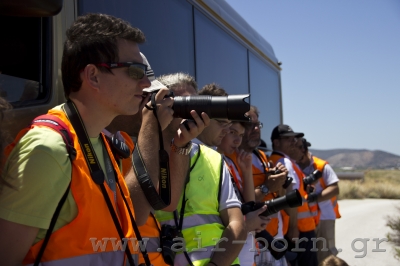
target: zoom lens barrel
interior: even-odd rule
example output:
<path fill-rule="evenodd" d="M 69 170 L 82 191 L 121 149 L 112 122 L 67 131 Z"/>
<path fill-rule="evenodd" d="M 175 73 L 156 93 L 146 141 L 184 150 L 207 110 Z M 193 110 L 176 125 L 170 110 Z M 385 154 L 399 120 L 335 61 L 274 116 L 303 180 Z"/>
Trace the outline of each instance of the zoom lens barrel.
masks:
<path fill-rule="evenodd" d="M 244 94 L 242 95 L 216 96 L 204 95 L 182 96 L 178 96 L 174 97 L 174 105 L 173 103 L 174 115 L 175 117 L 179 117 L 185 119 L 191 119 L 190 111 L 194 110 L 200 115 L 203 111 L 211 118 L 227 119 L 233 121 L 243 121 L 248 122 L 249 118 L 243 115 L 250 110 L 250 104 L 244 100 L 250 96 L 249 94 Z"/>

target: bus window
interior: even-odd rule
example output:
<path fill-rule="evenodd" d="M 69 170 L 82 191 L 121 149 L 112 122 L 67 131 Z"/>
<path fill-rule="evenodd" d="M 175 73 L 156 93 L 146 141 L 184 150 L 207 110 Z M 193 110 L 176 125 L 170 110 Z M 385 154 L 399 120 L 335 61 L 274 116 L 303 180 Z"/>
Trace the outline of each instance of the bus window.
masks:
<path fill-rule="evenodd" d="M 42 81 L 44 77 L 45 53 L 44 37 L 43 35 L 45 18 L 31 17 L 32 18 L 16 17 L 0 16 L 0 50 L 0 96 L 5 98 L 15 107 L 30 105 L 36 101 L 45 99 L 49 93 L 45 89 Z"/>

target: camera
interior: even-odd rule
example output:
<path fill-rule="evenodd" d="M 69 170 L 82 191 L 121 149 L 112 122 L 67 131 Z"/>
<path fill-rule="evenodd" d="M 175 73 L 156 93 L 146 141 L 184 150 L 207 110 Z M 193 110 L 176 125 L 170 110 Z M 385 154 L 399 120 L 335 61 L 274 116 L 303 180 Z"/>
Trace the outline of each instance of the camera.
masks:
<path fill-rule="evenodd" d="M 210 118 L 214 118 L 227 119 L 233 121 L 241 121 L 248 122 L 250 119 L 244 115 L 244 114 L 250 110 L 250 104 L 244 100 L 249 97 L 249 94 L 244 94 L 242 95 L 216 96 L 204 95 L 180 96 L 174 97 L 174 101 L 173 108 L 175 117 L 179 117 L 185 119 L 191 119 L 192 117 L 190 113 L 191 110 L 195 110 L 199 114 L 205 112 Z"/>
<path fill-rule="evenodd" d="M 179 231 L 175 226 L 167 225 L 162 225 L 161 227 L 160 238 L 160 242 L 162 250 L 162 256 L 164 260 L 165 263 L 169 265 L 174 265 L 174 261 L 176 253 L 173 249 L 172 246 L 177 242 L 173 240 L 178 237 L 182 237 L 182 235 Z"/>
<path fill-rule="evenodd" d="M 303 178 L 304 187 L 307 187 L 307 185 L 310 185 L 316 181 L 320 178 L 322 177 L 322 172 L 318 170 L 315 170 L 314 172 L 307 176 L 308 177 Z"/>
<path fill-rule="evenodd" d="M 267 201 L 263 202 L 256 202 L 252 201 L 242 204 L 241 209 L 242 213 L 245 215 L 250 212 L 254 211 L 260 208 L 265 205 L 267 206 L 267 210 L 260 214 L 262 216 L 269 216 L 278 212 L 283 209 L 288 208 L 298 207 L 302 205 L 302 198 L 298 190 L 296 189 L 284 196 Z"/>
<path fill-rule="evenodd" d="M 293 179 L 292 177 L 286 176 L 286 179 L 283 185 L 281 186 L 285 189 L 287 189 L 290 184 L 292 183 Z M 282 173 L 282 171 L 278 169 L 277 169 L 271 174 L 276 175 Z"/>
<path fill-rule="evenodd" d="M 175 96 L 171 90 L 165 97 L 174 97 L 174 103 L 172 108 L 174 111 L 174 117 L 186 119 L 193 119 L 189 111 L 194 110 L 200 115 L 204 111 L 211 119 L 227 119 L 233 121 L 239 121 L 248 122 L 251 120 L 244 114 L 250 110 L 250 104 L 244 100 L 249 97 L 251 94 L 246 94 L 223 96 L 198 95 L 184 96 Z M 146 93 L 156 94 L 160 89 L 156 89 L 154 90 L 143 90 Z"/>

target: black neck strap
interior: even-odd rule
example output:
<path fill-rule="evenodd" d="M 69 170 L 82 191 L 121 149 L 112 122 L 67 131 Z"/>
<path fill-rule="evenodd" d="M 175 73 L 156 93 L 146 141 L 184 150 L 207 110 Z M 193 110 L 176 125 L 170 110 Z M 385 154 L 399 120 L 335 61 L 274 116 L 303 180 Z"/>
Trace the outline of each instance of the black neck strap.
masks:
<path fill-rule="evenodd" d="M 159 163 L 160 167 L 159 180 L 159 194 L 148 173 L 142 158 L 138 144 L 136 142 L 135 148 L 132 155 L 132 163 L 136 176 L 143 191 L 149 203 L 153 209 L 158 210 L 164 209 L 166 207 L 171 203 L 171 189 L 170 180 L 169 157 L 168 153 L 164 150 L 164 146 L 161 126 L 158 119 L 157 112 L 157 106 L 155 100 L 155 92 L 151 98 L 151 107 L 145 105 L 146 108 L 153 111 L 154 116 L 156 117 L 157 121 L 159 140 L 160 149 L 159 150 Z"/>
<path fill-rule="evenodd" d="M 104 174 L 101 168 L 98 160 L 88 136 L 82 120 L 77 109 L 72 101 L 68 101 L 63 107 L 64 111 L 68 117 L 77 135 L 80 145 L 88 166 L 92 178 L 95 183 L 99 185 L 109 210 L 111 216 L 115 225 L 117 231 L 122 241 L 125 237 L 117 216 L 111 201 L 107 193 L 106 189 L 104 185 Z M 129 213 L 135 233 L 136 233 L 136 237 L 141 239 L 140 234 L 130 209 L 129 205 L 128 205 L 122 190 L 119 184 L 117 183 L 120 190 L 121 196 L 124 200 L 124 202 Z M 128 244 L 128 248 L 125 248 L 125 252 L 128 260 L 131 265 L 132 266 L 136 265 L 135 264 Z M 102 142 L 103 140 L 103 145 L 105 145 L 103 137 L 101 137 Z M 118 178 L 116 174 L 116 181 L 118 182 Z M 104 156 L 108 156 L 108 154 L 104 154 Z M 150 263 L 146 265 L 151 265 Z"/>

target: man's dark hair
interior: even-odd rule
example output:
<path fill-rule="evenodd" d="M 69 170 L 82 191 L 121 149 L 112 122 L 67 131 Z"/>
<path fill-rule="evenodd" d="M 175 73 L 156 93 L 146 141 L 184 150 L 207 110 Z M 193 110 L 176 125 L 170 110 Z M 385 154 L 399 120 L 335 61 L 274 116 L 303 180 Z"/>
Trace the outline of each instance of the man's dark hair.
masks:
<path fill-rule="evenodd" d="M 228 94 L 222 87 L 215 83 L 211 83 L 204 86 L 198 93 L 199 95 L 203 95 L 220 96 L 228 96 Z"/>
<path fill-rule="evenodd" d="M 117 39 L 123 39 L 135 42 L 139 44 L 145 42 L 145 37 L 142 31 L 133 27 L 127 22 L 121 19 L 109 15 L 101 14 L 87 14 L 78 18 L 66 32 L 66 39 L 64 46 L 61 70 L 65 96 L 68 97 L 72 91 L 77 91 L 81 88 L 82 81 L 80 78 L 80 72 L 89 64 L 119 62 Z M 99 67 L 100 72 L 111 71 L 104 67 Z"/>

